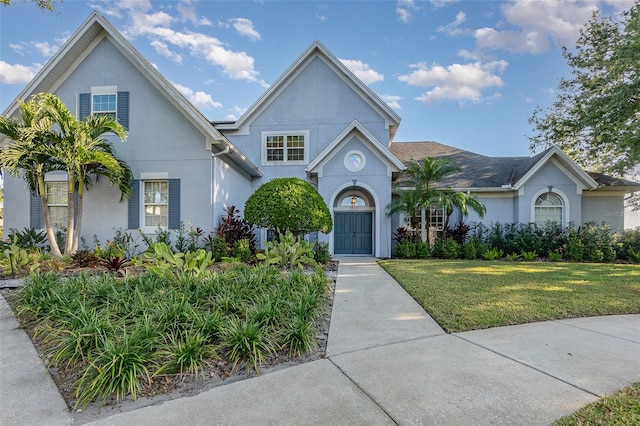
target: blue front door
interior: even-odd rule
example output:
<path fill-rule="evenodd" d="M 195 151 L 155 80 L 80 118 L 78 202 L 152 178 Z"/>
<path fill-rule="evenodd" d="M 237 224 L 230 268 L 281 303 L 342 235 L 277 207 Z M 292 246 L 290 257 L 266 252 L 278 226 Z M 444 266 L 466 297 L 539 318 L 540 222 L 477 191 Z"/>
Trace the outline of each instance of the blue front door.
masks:
<path fill-rule="evenodd" d="M 372 254 L 372 212 L 336 212 L 334 216 L 335 220 L 334 241 L 334 250 L 335 254 Z"/>

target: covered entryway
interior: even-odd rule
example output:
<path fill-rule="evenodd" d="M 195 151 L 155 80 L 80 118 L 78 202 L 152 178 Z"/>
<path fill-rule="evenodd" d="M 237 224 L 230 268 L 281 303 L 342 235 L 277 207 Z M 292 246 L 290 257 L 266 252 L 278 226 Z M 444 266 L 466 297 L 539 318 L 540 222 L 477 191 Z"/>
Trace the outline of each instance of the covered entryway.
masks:
<path fill-rule="evenodd" d="M 334 243 L 333 250 L 335 255 L 372 255 L 374 252 L 374 215 L 375 208 L 371 201 L 368 191 L 355 187 L 345 191 L 338 197 L 334 206 Z"/>
<path fill-rule="evenodd" d="M 335 212 L 335 254 L 364 254 L 371 255 L 373 246 L 372 241 L 373 237 L 372 226 L 372 212 Z"/>

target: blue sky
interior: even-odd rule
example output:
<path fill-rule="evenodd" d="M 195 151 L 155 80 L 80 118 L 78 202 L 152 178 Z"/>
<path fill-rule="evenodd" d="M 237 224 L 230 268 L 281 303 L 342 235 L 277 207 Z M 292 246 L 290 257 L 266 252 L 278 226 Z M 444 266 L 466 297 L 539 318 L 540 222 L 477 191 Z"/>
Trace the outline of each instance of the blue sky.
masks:
<path fill-rule="evenodd" d="M 56 4 L 56 12 L 41 11 L 30 2 L 15 0 L 11 6 L 0 8 L 0 110 L 4 110 L 35 74 L 94 10 L 100 11 L 164 75 L 211 120 L 237 119 L 279 77 L 315 39 L 320 41 L 402 117 L 395 141 L 435 141 L 487 155 L 498 156 L 530 155 L 528 136 L 533 132 L 527 121 L 537 105 L 546 106 L 552 102 L 559 79 L 569 72 L 559 46 L 573 46 L 582 26 L 597 8 L 608 16 L 631 7 L 633 0 L 592 0 L 441 1 L 211 1 L 203 0 L 149 1 L 145 0 L 89 1 L 66 0 Z"/>

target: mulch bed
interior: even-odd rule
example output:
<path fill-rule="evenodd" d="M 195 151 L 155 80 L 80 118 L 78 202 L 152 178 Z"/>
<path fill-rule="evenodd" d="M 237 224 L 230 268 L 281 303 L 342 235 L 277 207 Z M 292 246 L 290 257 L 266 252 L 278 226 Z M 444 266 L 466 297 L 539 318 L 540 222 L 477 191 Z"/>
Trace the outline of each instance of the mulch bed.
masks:
<path fill-rule="evenodd" d="M 192 375 L 170 375 L 154 377 L 151 382 L 145 385 L 135 401 L 130 395 L 119 401 L 114 398 L 108 398 L 104 403 L 100 401 L 90 404 L 84 408 L 77 408 L 74 383 L 79 379 L 79 371 L 61 366 L 50 366 L 48 358 L 43 361 L 69 408 L 76 424 L 82 424 L 123 412 L 131 411 L 145 406 L 158 404 L 165 401 L 194 395 L 213 388 L 257 376 L 253 370 L 240 363 L 234 369 L 232 364 L 222 361 L 215 362 L 196 377 Z M 323 314 L 318 336 L 318 345 L 316 351 L 294 359 L 282 354 L 272 354 L 266 357 L 260 368 L 261 375 L 296 365 L 324 358 L 326 352 L 326 348 L 338 268 L 338 262 L 332 260 L 324 268 L 331 284 L 331 289 L 328 306 Z M 10 277 L 0 280 L 0 294 L 7 295 L 16 291 L 23 285 L 23 277 Z M 21 323 L 41 355 L 41 338 L 32 336 L 37 323 Z M 85 273 L 104 273 L 98 268 L 68 268 L 63 273 L 70 276 Z"/>

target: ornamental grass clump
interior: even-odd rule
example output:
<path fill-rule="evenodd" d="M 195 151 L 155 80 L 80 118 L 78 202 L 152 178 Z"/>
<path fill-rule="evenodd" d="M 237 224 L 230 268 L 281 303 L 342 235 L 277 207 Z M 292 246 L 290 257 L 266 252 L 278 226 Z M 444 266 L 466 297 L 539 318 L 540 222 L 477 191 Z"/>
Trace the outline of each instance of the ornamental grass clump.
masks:
<path fill-rule="evenodd" d="M 323 311 L 328 302 L 329 280 L 322 271 L 286 271 L 264 264 L 254 267 L 235 263 L 224 271 L 172 279 L 170 275 L 147 272 L 137 276 L 120 276 L 109 274 L 62 277 L 52 273 L 32 275 L 21 290 L 6 296 L 21 322 L 33 324 L 33 339 L 50 366 L 70 372 L 69 377 L 79 377 L 75 383 L 75 401 L 68 401 L 70 405 L 84 406 L 96 400 L 118 399 L 156 392 L 158 385 L 154 377 L 163 376 L 163 382 L 186 376 L 201 380 L 211 377 L 226 377 L 227 371 L 218 371 L 219 365 L 259 372 L 264 365 L 278 359 L 293 359 L 316 348 Z"/>

